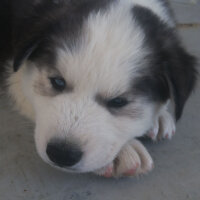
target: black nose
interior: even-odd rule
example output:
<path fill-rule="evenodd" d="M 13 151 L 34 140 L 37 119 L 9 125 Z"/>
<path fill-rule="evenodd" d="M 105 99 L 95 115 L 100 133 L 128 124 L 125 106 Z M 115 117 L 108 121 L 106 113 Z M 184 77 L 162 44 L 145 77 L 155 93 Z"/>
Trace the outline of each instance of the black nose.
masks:
<path fill-rule="evenodd" d="M 57 140 L 59 141 L 54 140 L 49 143 L 48 143 L 47 147 L 46 152 L 49 158 L 52 162 L 60 167 L 70 167 L 78 163 L 81 159 L 83 153 L 82 152 L 77 145 L 71 144 L 67 144 L 66 142 Z"/>

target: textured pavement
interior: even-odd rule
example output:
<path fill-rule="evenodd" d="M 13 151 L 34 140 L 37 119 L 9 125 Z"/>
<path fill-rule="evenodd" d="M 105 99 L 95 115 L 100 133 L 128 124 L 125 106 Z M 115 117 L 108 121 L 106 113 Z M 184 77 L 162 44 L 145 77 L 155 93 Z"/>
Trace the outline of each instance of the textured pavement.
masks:
<path fill-rule="evenodd" d="M 58 171 L 52 168 L 41 160 L 36 152 L 33 139 L 33 126 L 26 120 L 14 112 L 10 110 L 5 99 L 0 98 L 0 200 L 200 200 L 200 83 L 186 106 L 182 120 L 177 124 L 177 132 L 173 140 L 154 143 L 147 141 L 145 143 L 155 162 L 155 169 L 149 174 L 139 178 L 114 180 L 102 178 L 89 174 L 81 175 L 69 174 Z M 173 0 L 172 4 L 175 10 L 175 14 L 178 20 L 182 25 L 180 28 L 180 33 L 185 44 L 191 52 L 200 58 L 200 2 L 196 0 Z"/>

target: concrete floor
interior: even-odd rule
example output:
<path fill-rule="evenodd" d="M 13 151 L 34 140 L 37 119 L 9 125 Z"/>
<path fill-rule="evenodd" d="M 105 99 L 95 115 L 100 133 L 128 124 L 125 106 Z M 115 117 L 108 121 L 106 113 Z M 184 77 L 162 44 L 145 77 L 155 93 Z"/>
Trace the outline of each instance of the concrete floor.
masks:
<path fill-rule="evenodd" d="M 39 157 L 36 152 L 33 139 L 33 128 L 28 121 L 11 111 L 8 106 L 5 99 L 0 99 L 0 200 L 200 200 L 200 99 L 200 83 L 195 93 L 189 101 L 185 109 L 183 118 L 178 124 L 177 129 L 177 133 L 172 141 L 165 141 L 154 144 L 149 141 L 145 142 L 155 162 L 155 167 L 154 171 L 147 175 L 140 178 L 114 180 L 112 179 L 106 179 L 89 174 L 81 175 L 69 174 L 58 171 L 45 164 Z M 182 23 L 200 23 L 200 2 L 196 0 L 173 0 L 173 6 L 175 9 L 178 21 Z M 200 26 L 196 24 L 196 26 L 190 27 L 183 27 L 180 29 L 183 39 L 188 47 L 195 55 L 200 56 Z"/>

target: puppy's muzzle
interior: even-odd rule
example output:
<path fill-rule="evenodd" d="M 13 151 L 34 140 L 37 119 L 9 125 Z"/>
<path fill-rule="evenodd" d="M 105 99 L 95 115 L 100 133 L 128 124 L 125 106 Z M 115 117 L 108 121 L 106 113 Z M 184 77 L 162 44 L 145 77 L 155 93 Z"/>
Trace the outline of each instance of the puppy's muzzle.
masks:
<path fill-rule="evenodd" d="M 53 140 L 51 140 L 47 145 L 46 152 L 49 158 L 55 165 L 63 168 L 66 167 L 71 167 L 78 163 L 81 160 L 83 153 L 78 145 L 77 145 L 70 143 L 65 142 L 67 141 L 55 139 Z"/>

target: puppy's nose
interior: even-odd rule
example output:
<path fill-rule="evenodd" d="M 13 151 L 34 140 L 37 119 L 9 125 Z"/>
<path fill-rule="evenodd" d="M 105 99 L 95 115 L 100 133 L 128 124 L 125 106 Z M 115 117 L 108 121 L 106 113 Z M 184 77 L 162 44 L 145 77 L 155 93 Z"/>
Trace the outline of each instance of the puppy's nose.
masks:
<path fill-rule="evenodd" d="M 76 164 L 81 160 L 83 154 L 79 147 L 77 145 L 71 144 L 67 144 L 66 142 L 62 141 L 51 141 L 47 146 L 46 152 L 49 158 L 52 162 L 60 167 L 71 167 Z"/>

